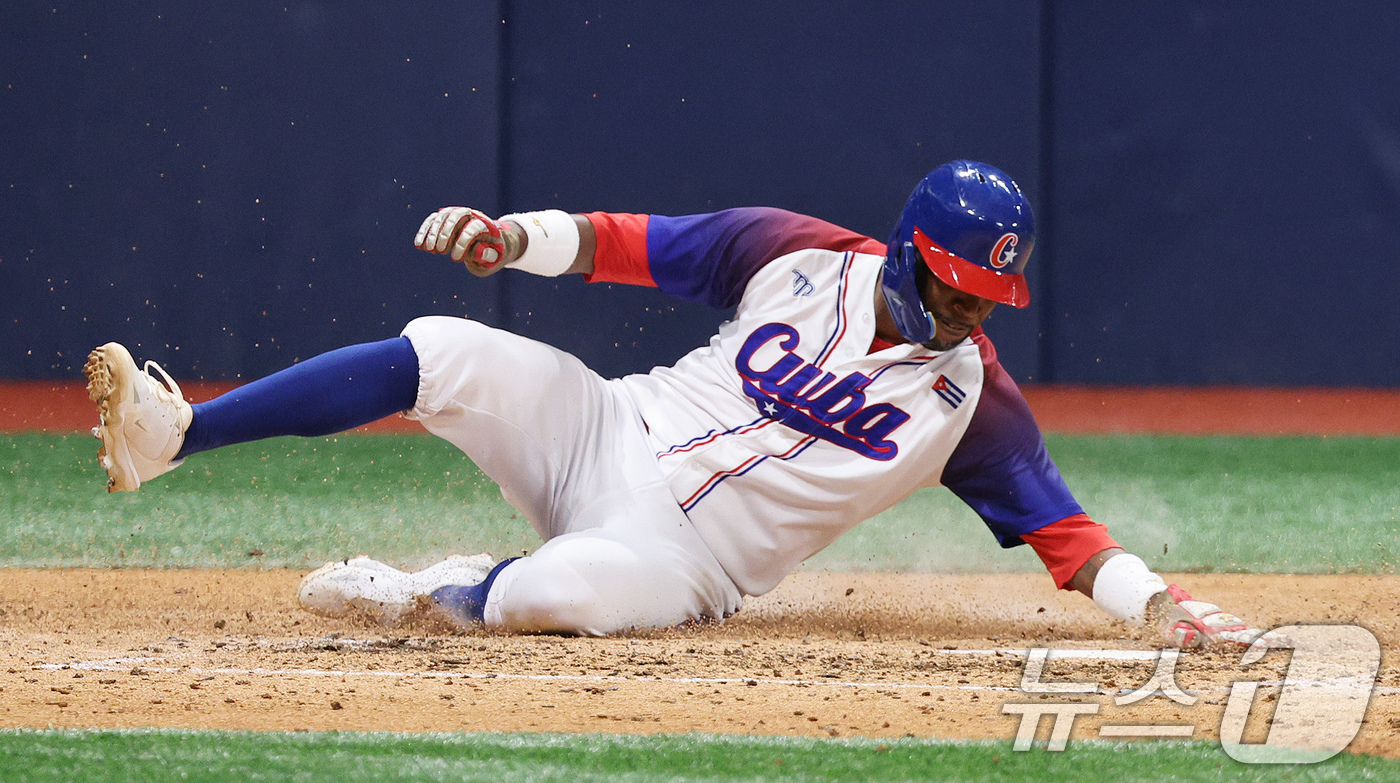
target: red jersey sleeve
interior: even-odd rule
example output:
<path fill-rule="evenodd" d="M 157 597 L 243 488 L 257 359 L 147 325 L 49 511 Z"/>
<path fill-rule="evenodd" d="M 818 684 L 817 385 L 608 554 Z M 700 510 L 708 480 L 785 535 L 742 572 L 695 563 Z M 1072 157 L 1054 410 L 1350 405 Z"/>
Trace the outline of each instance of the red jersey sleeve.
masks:
<path fill-rule="evenodd" d="M 594 255 L 594 271 L 585 277 L 586 282 L 612 282 L 655 287 L 656 283 L 652 277 L 648 262 L 647 243 L 647 231 L 651 216 L 645 214 L 592 212 L 585 215 L 594 228 L 597 243 Z"/>
<path fill-rule="evenodd" d="M 1059 589 L 1069 589 L 1068 583 L 1090 558 L 1099 552 L 1120 546 L 1109 534 L 1106 527 L 1093 521 L 1086 514 L 1080 513 L 1060 520 L 1033 531 L 1022 533 L 1020 537 L 1037 552 Z"/>

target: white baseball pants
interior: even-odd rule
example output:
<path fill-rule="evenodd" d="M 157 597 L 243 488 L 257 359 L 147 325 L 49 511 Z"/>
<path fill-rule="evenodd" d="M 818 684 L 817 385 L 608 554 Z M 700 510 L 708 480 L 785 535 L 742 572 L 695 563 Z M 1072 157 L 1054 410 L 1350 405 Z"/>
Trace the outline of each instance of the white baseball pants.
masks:
<path fill-rule="evenodd" d="M 604 379 L 573 356 L 546 344 L 461 318 L 434 316 L 412 320 L 402 333 L 413 344 L 421 368 L 417 404 L 407 415 L 464 451 L 500 487 L 507 500 L 525 515 L 546 542 L 534 553 L 502 568 L 488 594 L 484 615 L 486 626 L 517 632 L 558 632 L 601 635 L 629 628 L 666 627 L 697 619 L 725 617 L 739 610 L 743 597 L 680 509 L 657 464 L 635 405 L 621 385 Z"/>

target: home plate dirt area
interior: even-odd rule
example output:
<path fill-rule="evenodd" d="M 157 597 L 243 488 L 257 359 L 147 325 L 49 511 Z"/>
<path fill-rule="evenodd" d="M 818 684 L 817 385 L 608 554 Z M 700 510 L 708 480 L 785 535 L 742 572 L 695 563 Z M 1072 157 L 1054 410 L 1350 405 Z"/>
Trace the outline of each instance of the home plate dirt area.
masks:
<path fill-rule="evenodd" d="M 0 727 L 170 727 L 242 730 L 689 732 L 964 739 L 1015 737 L 1021 718 L 1002 706 L 1049 700 L 1098 706 L 1075 720 L 1070 740 L 1098 739 L 1100 725 L 1171 725 L 1197 739 L 1215 739 L 1231 682 L 1262 680 L 1245 740 L 1262 741 L 1290 653 L 1270 651 L 1260 663 L 1242 667 L 1239 652 L 1182 654 L 1174 669 L 1185 699 L 1158 694 L 1119 706 L 1113 698 L 1147 684 L 1158 665 L 1156 640 L 1126 626 L 1109 624 L 1086 597 L 1055 590 L 1045 575 L 795 574 L 724 623 L 601 639 L 457 632 L 425 622 L 393 629 L 308 615 L 293 600 L 301 572 L 285 570 L 0 569 Z M 1349 751 L 1400 757 L 1400 670 L 1393 652 L 1400 644 L 1400 576 L 1192 575 L 1171 577 L 1196 594 L 1267 627 L 1291 623 L 1356 623 L 1373 631 L 1385 653 L 1365 724 Z M 1097 682 L 1096 693 L 1027 694 L 1021 690 L 1029 648 L 1054 648 L 1037 682 Z M 1052 719 L 1045 718 L 1039 736 L 1044 741 Z"/>

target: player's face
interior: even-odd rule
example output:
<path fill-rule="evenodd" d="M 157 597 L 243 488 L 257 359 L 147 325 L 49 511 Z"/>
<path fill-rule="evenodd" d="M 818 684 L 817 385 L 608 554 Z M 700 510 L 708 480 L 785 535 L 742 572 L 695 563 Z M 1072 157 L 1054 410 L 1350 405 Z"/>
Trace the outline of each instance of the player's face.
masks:
<path fill-rule="evenodd" d="M 923 304 L 938 325 L 935 336 L 923 345 L 938 352 L 948 350 L 967 338 L 971 331 L 983 322 L 993 309 L 996 303 L 978 296 L 958 290 L 944 283 L 932 274 L 926 274 L 921 292 Z"/>

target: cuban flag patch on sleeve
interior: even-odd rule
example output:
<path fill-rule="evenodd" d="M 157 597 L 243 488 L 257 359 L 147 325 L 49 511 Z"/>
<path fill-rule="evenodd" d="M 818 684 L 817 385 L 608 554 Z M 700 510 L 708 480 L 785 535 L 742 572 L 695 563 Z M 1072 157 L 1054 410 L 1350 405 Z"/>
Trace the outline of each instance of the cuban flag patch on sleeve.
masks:
<path fill-rule="evenodd" d="M 965 398 L 966 393 L 944 375 L 940 374 L 931 387 L 938 395 L 954 409 L 958 408 Z"/>

